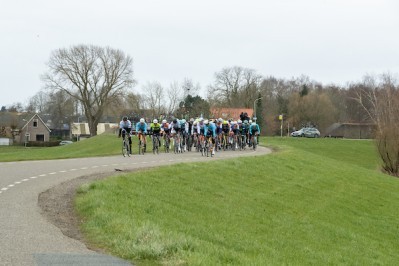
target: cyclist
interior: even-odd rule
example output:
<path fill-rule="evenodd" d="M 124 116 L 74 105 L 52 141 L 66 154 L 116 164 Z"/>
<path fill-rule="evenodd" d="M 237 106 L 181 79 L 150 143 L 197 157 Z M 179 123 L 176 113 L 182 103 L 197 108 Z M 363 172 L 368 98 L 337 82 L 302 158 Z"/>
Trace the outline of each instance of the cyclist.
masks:
<path fill-rule="evenodd" d="M 173 123 L 170 123 L 169 127 L 171 131 L 171 136 L 175 142 L 175 137 L 177 137 L 177 141 L 179 142 L 179 146 L 178 148 L 180 153 L 180 136 L 181 126 L 179 121 L 175 118 L 172 122 Z M 176 144 L 177 143 L 173 143 L 175 147 Z"/>
<path fill-rule="evenodd" d="M 252 122 L 249 128 L 249 136 L 251 140 L 252 136 L 257 137 L 260 133 L 260 129 L 258 124 L 255 123 L 257 122 Z"/>
<path fill-rule="evenodd" d="M 138 135 L 140 141 L 140 137 L 143 136 L 144 152 L 146 151 L 146 134 L 148 134 L 147 129 L 147 125 L 144 118 L 141 118 L 139 122 L 136 125 L 136 131 Z"/>
<path fill-rule="evenodd" d="M 216 132 L 216 127 L 215 123 L 211 122 L 210 122 L 207 120 L 205 120 L 204 123 L 204 136 L 206 137 L 210 137 L 213 145 L 215 144 Z M 213 156 L 214 154 L 215 156 L 215 150 L 213 147 L 211 151 Z"/>
<path fill-rule="evenodd" d="M 157 119 L 155 119 L 154 118 L 153 123 L 150 124 L 150 130 L 152 133 L 152 138 L 156 138 L 158 139 L 159 147 L 161 144 L 160 138 L 161 130 L 161 125 L 159 124 Z"/>
<path fill-rule="evenodd" d="M 246 145 L 247 145 L 249 141 L 249 136 L 248 138 L 249 130 L 249 125 L 248 120 L 244 120 L 244 122 L 242 126 L 241 134 L 245 136 L 246 140 L 245 146 Z"/>
<path fill-rule="evenodd" d="M 228 139 L 231 129 L 231 128 L 228 120 L 224 120 L 222 123 L 222 134 L 223 134 L 222 138 L 225 138 L 226 142 L 225 143 L 226 146 L 229 145 L 229 137 Z M 226 148 L 225 146 L 224 148 Z"/>
<path fill-rule="evenodd" d="M 130 149 L 130 154 L 132 154 L 132 143 L 131 136 L 132 124 L 130 120 L 129 120 L 127 116 L 124 116 L 120 122 L 119 125 L 119 132 L 118 137 L 121 137 L 121 135 L 124 139 L 126 132 L 128 135 L 128 137 Z M 124 129 L 123 133 L 122 130 L 122 129 Z"/>
<path fill-rule="evenodd" d="M 162 119 L 161 130 L 164 142 L 163 146 L 167 145 L 165 144 L 165 140 L 168 136 L 169 138 L 170 133 L 170 129 L 169 124 L 165 118 L 163 121 Z"/>
<path fill-rule="evenodd" d="M 238 142 L 239 130 L 240 130 L 239 128 L 238 121 L 233 121 L 231 126 L 231 136 L 233 137 L 235 144 L 235 145 L 234 149 L 238 148 L 237 144 Z"/>
<path fill-rule="evenodd" d="M 223 120 L 222 118 L 218 118 L 216 123 L 216 127 L 217 141 L 218 139 L 217 143 L 218 147 L 216 147 L 220 150 L 221 149 L 221 145 L 223 136 L 222 132 L 223 134 L 222 128 Z"/>

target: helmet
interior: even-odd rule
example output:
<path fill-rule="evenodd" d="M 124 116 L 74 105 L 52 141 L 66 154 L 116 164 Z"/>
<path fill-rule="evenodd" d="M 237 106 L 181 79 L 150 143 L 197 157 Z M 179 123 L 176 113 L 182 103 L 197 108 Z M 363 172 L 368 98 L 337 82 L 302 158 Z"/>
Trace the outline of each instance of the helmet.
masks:
<path fill-rule="evenodd" d="M 202 116 L 199 120 L 200 122 L 204 121 L 204 118 Z"/>
<path fill-rule="evenodd" d="M 223 119 L 222 118 L 218 118 L 217 122 L 218 121 L 219 122 L 223 122 Z"/>
<path fill-rule="evenodd" d="M 253 125 L 253 126 L 257 124 L 254 122 L 253 121 L 251 125 Z"/>
<path fill-rule="evenodd" d="M 225 120 L 224 119 L 223 124 L 228 124 L 228 122 L 229 121 Z"/>
<path fill-rule="evenodd" d="M 186 123 L 186 121 L 187 120 L 183 119 L 182 118 L 181 123 Z"/>
<path fill-rule="evenodd" d="M 153 121 L 154 124 L 157 124 L 158 122 L 157 118 L 156 120 L 155 118 Z"/>
<path fill-rule="evenodd" d="M 123 121 L 127 121 L 128 119 L 128 117 L 127 116 L 123 116 Z"/>
<path fill-rule="evenodd" d="M 237 121 L 238 124 L 242 124 L 242 121 L 240 120 Z"/>
<path fill-rule="evenodd" d="M 177 119 L 175 119 L 174 118 L 173 123 L 177 123 Z"/>
<path fill-rule="evenodd" d="M 167 123 L 167 120 L 163 119 L 165 120 L 162 120 L 163 125 L 164 124 Z"/>
<path fill-rule="evenodd" d="M 252 120 L 249 120 L 249 123 L 252 124 Z"/>
<path fill-rule="evenodd" d="M 194 118 L 190 118 L 190 122 L 194 122 Z"/>
<path fill-rule="evenodd" d="M 144 117 L 143 119 L 142 117 L 140 120 L 141 123 L 144 123 L 145 121 Z"/>
<path fill-rule="evenodd" d="M 204 120 L 204 124 L 209 124 L 209 121 L 208 120 Z"/>
<path fill-rule="evenodd" d="M 193 125 L 197 125 L 197 121 L 195 121 L 194 120 Z"/>
<path fill-rule="evenodd" d="M 244 124 L 248 124 L 248 120 L 244 120 Z"/>

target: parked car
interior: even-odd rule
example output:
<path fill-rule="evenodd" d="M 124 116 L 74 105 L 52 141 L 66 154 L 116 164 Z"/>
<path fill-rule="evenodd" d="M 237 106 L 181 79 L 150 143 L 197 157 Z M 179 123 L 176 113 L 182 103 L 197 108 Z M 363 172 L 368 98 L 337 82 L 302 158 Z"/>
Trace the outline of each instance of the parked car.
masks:
<path fill-rule="evenodd" d="M 61 145 L 66 145 L 74 143 L 71 141 L 65 140 L 63 141 L 62 141 L 58 144 L 60 145 L 63 146 Z"/>
<path fill-rule="evenodd" d="M 302 137 L 304 136 L 304 132 L 309 128 L 300 128 L 302 129 L 292 132 L 291 135 L 293 137 Z"/>
<path fill-rule="evenodd" d="M 314 128 L 308 128 L 304 131 L 303 135 L 306 137 L 311 137 L 316 138 L 320 137 L 320 133 L 318 129 Z"/>

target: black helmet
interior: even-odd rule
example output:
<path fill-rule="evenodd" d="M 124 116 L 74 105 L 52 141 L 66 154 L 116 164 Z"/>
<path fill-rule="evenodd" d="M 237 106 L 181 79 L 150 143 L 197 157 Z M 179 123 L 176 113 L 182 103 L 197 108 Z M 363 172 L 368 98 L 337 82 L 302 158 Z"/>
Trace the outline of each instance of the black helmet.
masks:
<path fill-rule="evenodd" d="M 174 118 L 173 123 L 177 123 L 177 119 L 175 119 Z"/>

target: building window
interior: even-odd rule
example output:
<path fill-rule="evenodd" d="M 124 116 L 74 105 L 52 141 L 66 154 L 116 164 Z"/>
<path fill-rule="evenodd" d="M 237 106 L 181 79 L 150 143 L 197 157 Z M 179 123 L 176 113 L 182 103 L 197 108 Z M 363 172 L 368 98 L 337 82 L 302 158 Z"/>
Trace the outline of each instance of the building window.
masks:
<path fill-rule="evenodd" d="M 35 119 L 33 121 L 33 127 L 37 128 L 38 126 L 38 121 L 39 120 Z"/>

